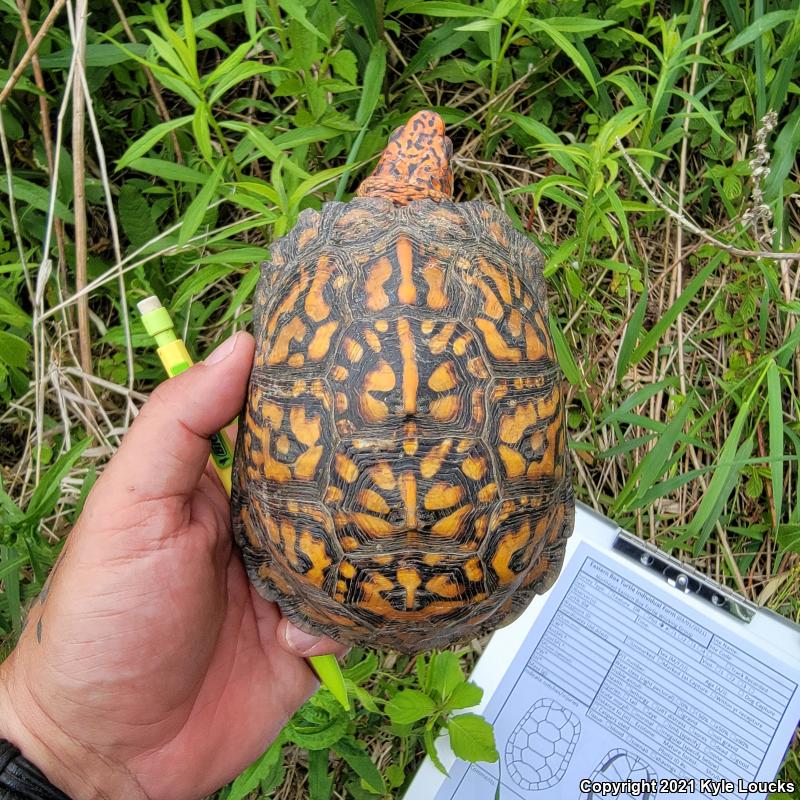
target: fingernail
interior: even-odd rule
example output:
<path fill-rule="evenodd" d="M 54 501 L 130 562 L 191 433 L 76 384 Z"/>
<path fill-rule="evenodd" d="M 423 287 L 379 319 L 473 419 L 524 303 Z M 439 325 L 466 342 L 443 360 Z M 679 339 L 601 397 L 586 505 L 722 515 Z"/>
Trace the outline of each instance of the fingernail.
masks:
<path fill-rule="evenodd" d="M 240 334 L 236 333 L 217 347 L 203 362 L 207 365 L 213 365 L 219 363 L 232 354 L 235 348 L 237 339 Z"/>
<path fill-rule="evenodd" d="M 301 654 L 305 653 L 320 641 L 321 637 L 310 634 L 289 623 L 286 627 L 285 637 L 290 648 Z"/>

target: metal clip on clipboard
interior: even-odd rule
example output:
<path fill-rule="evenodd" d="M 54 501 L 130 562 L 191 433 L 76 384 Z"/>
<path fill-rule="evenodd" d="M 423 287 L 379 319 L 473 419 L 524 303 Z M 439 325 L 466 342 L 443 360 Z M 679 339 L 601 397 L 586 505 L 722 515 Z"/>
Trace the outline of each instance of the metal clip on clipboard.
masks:
<path fill-rule="evenodd" d="M 624 530 L 619 530 L 613 544 L 613 549 L 637 561 L 643 566 L 660 574 L 669 585 L 686 594 L 694 594 L 720 610 L 725 611 L 744 623 L 750 623 L 759 609 L 756 605 L 723 586 L 710 579 L 692 567 L 665 553 Z"/>

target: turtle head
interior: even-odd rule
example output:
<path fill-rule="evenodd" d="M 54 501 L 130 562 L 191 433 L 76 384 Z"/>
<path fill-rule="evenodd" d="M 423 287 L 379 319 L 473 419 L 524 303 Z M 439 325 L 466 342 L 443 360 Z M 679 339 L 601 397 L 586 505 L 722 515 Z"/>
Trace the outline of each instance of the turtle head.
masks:
<path fill-rule="evenodd" d="M 363 197 L 381 197 L 392 200 L 396 205 L 405 205 L 415 200 L 428 198 L 438 201 L 451 198 L 453 193 L 453 177 L 449 162 L 453 151 L 452 142 L 445 134 L 444 123 L 439 115 L 426 109 L 414 115 L 407 123 L 394 131 L 372 175 L 361 184 L 356 194 Z"/>

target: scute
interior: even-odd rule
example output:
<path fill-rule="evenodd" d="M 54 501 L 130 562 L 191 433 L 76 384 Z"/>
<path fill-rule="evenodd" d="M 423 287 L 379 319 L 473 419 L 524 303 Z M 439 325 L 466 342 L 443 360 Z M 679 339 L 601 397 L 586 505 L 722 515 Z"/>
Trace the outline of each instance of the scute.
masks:
<path fill-rule="evenodd" d="M 286 381 L 269 380 L 258 374 L 252 380 L 245 410 L 243 426 L 250 458 L 247 467 L 247 478 L 256 485 L 263 483 L 265 492 L 272 496 L 321 501 L 327 478 L 327 444 L 333 436 L 331 413 L 333 401 L 332 393 L 322 379 Z"/>
<path fill-rule="evenodd" d="M 336 395 L 334 415 L 336 428 L 341 436 L 378 434 L 390 440 L 403 433 L 406 424 L 413 416 L 415 432 L 421 435 L 477 435 L 483 430 L 485 418 L 485 390 L 489 381 L 489 372 L 480 347 L 473 333 L 458 320 L 449 318 L 421 319 L 403 315 L 387 314 L 373 319 L 354 322 L 345 331 L 328 377 Z"/>
<path fill-rule="evenodd" d="M 560 376 L 548 330 L 541 255 L 501 212 L 483 203 L 419 200 L 398 206 L 383 198 L 365 197 L 304 213 L 291 233 L 273 246 L 273 263 L 263 265 L 253 310 L 257 350 L 236 450 L 232 502 L 234 534 L 253 584 L 262 595 L 279 603 L 283 614 L 304 629 L 351 644 L 383 646 L 410 653 L 463 641 L 507 623 L 556 578 L 573 522 L 574 509 Z"/>
<path fill-rule="evenodd" d="M 405 439 L 393 442 L 366 439 L 344 440 L 335 451 L 326 501 L 336 523 L 338 536 L 344 550 L 362 552 L 376 551 L 383 555 L 417 551 L 421 553 L 466 554 L 477 549 L 482 533 L 487 530 L 489 517 L 497 497 L 497 487 L 493 480 L 490 454 L 481 440 L 448 438 L 441 439 Z M 488 465 L 484 471 L 471 469 L 474 464 Z"/>
<path fill-rule="evenodd" d="M 347 281 L 347 273 L 341 260 L 334 253 L 313 251 L 299 258 L 299 270 L 286 269 L 282 278 L 273 285 L 271 279 L 262 282 L 266 285 L 256 289 L 268 298 L 264 311 L 258 315 L 256 334 L 257 346 L 255 356 L 255 366 L 266 369 L 267 373 L 297 376 L 318 376 L 331 361 L 335 347 L 349 318 L 346 312 L 347 304 L 344 300 L 344 287 Z"/>

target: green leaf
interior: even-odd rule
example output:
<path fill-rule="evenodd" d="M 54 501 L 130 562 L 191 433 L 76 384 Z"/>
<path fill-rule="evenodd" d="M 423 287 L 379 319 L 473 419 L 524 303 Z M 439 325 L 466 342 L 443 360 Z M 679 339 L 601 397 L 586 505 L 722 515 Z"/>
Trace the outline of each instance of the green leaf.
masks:
<path fill-rule="evenodd" d="M 364 688 L 346 680 L 345 681 L 348 693 L 356 698 L 364 708 L 373 713 L 381 713 L 380 709 L 377 704 L 375 698 Z"/>
<path fill-rule="evenodd" d="M 205 173 L 182 164 L 178 164 L 164 159 L 148 158 L 137 158 L 130 164 L 130 168 L 140 172 L 171 181 L 196 185 L 203 185 L 207 180 L 209 173 Z"/>
<path fill-rule="evenodd" d="M 195 108 L 202 103 L 201 95 L 198 89 L 192 87 L 188 81 L 170 71 L 154 66 L 153 71 L 165 88 L 177 94 L 182 98 L 193 108 Z"/>
<path fill-rule="evenodd" d="M 202 87 L 206 89 L 235 69 L 243 62 L 253 45 L 253 41 L 246 41 L 241 44 L 226 58 L 216 66 L 214 70 L 202 79 Z"/>
<path fill-rule="evenodd" d="M 515 122 L 521 130 L 541 144 L 546 146 L 563 144 L 559 136 L 548 127 L 542 123 L 514 112 L 505 112 L 499 116 Z M 565 150 L 557 149 L 547 152 L 553 159 L 568 172 L 574 172 L 575 168 L 574 163 Z"/>
<path fill-rule="evenodd" d="M 365 72 L 361 95 L 355 118 L 356 123 L 360 126 L 368 125 L 377 106 L 380 95 L 386 68 L 386 47 L 384 43 L 380 42 L 372 48 Z"/>
<path fill-rule="evenodd" d="M 170 132 L 184 126 L 192 120 L 192 116 L 185 116 L 158 124 L 128 147 L 117 163 L 116 172 L 128 166 L 134 161 L 148 152 Z"/>
<path fill-rule="evenodd" d="M 65 477 L 92 441 L 89 437 L 79 441 L 68 451 L 60 456 L 56 462 L 43 471 L 40 480 L 31 497 L 25 510 L 26 519 L 37 521 L 46 516 L 51 514 L 61 494 L 61 482 Z"/>
<path fill-rule="evenodd" d="M 266 65 L 251 61 L 247 61 L 233 69 L 218 81 L 208 99 L 209 105 L 214 105 L 225 93 L 239 84 L 257 75 L 273 72 L 280 68 L 270 65 Z"/>
<path fill-rule="evenodd" d="M 392 763 L 385 768 L 385 775 L 391 789 L 397 788 L 403 785 L 405 781 L 405 773 L 402 767 L 398 764 Z"/>
<path fill-rule="evenodd" d="M 139 247 L 157 236 L 158 230 L 151 217 L 150 210 L 150 205 L 143 195 L 141 186 L 127 181 L 120 189 L 118 204 L 119 219 L 124 232 L 134 247 Z M 139 183 L 144 183 L 140 179 Z"/>
<path fill-rule="evenodd" d="M 492 31 L 502 25 L 502 20 L 491 18 L 486 19 L 482 19 L 461 25 L 456 28 L 457 31 L 466 32 L 485 32 Z"/>
<path fill-rule="evenodd" d="M 431 654 L 427 686 L 433 694 L 438 695 L 441 702 L 446 701 L 458 685 L 464 683 L 464 676 L 457 656 L 449 651 Z"/>
<path fill-rule="evenodd" d="M 261 198 L 265 198 L 270 204 L 277 205 L 280 203 L 281 199 L 275 189 L 267 183 L 254 179 L 249 181 L 238 181 L 232 185 L 235 193 L 244 193 Z"/>
<path fill-rule="evenodd" d="M 704 287 L 709 276 L 718 268 L 724 254 L 721 252 L 716 254 L 704 268 L 697 273 L 674 303 L 670 305 L 649 332 L 645 334 L 631 356 L 631 363 L 635 365 L 654 348 L 663 335 L 698 292 Z"/>
<path fill-rule="evenodd" d="M 311 750 L 308 755 L 308 784 L 309 800 L 330 800 L 332 792 L 333 778 L 329 773 L 329 752 L 327 748 L 318 750 Z"/>
<path fill-rule="evenodd" d="M 303 199 L 320 187 L 332 181 L 344 173 L 349 169 L 349 165 L 345 164 L 329 169 L 320 171 L 301 182 L 292 193 L 289 199 L 289 204 L 291 208 L 297 208 Z"/>
<path fill-rule="evenodd" d="M 114 44 L 108 43 L 86 44 L 85 53 L 86 59 L 85 63 L 87 68 L 98 67 L 109 67 L 132 59 L 132 53 L 145 58 L 149 47 L 142 43 L 127 43 L 126 48 L 130 52 L 126 52 Z M 67 69 L 71 62 L 73 54 L 73 47 L 56 51 L 46 55 L 39 56 L 40 66 L 44 69 Z"/>
<path fill-rule="evenodd" d="M 193 21 L 192 11 L 189 0 L 181 0 L 183 28 L 184 35 L 189 58 L 192 65 L 195 65 L 197 60 L 197 49 Z"/>
<path fill-rule="evenodd" d="M 22 309 L 9 297 L 0 294 L 0 321 L 5 322 L 12 327 L 26 327 L 32 324 L 32 317 Z"/>
<path fill-rule="evenodd" d="M 346 734 L 350 721 L 349 717 L 336 699 L 328 692 L 315 694 L 294 716 L 284 730 L 287 740 L 309 750 L 324 750 L 332 747 Z"/>
<path fill-rule="evenodd" d="M 2 480 L 0 480 L 0 509 L 3 515 L 2 521 L 5 523 L 18 524 L 25 520 L 25 515 L 10 496 L 6 493 L 2 487 Z"/>
<path fill-rule="evenodd" d="M 16 203 L 24 202 L 45 213 L 49 210 L 50 194 L 48 190 L 14 174 L 11 185 Z M 74 223 L 74 217 L 69 208 L 57 198 L 54 205 L 55 215 L 59 218 L 70 224 Z M 9 194 L 8 172 L 4 172 L 0 179 L 0 192 Z"/>
<path fill-rule="evenodd" d="M 334 744 L 332 748 L 339 756 L 343 758 L 369 789 L 377 794 L 384 795 L 387 790 L 381 773 L 373 762 L 362 744 L 350 738 L 343 738 Z"/>
<path fill-rule="evenodd" d="M 449 718 L 447 725 L 452 749 L 457 757 L 470 762 L 482 761 L 487 762 L 496 762 L 499 758 L 491 725 L 481 716 L 474 714 L 463 714 Z"/>
<path fill-rule="evenodd" d="M 225 322 L 234 317 L 241 307 L 245 300 L 249 299 L 258 281 L 260 273 L 260 267 L 254 266 L 248 270 L 244 277 L 240 279 L 236 291 L 231 299 L 229 307 L 223 316 L 221 322 Z"/>
<path fill-rule="evenodd" d="M 192 297 L 202 292 L 222 278 L 227 276 L 234 272 L 234 268 L 225 264 L 211 264 L 200 269 L 188 277 L 183 281 L 173 297 L 172 304 L 173 308 L 180 308 Z"/>
<path fill-rule="evenodd" d="M 450 22 L 433 28 L 424 38 L 403 72 L 403 77 L 416 74 L 430 63 L 436 61 L 458 49 L 470 38 L 469 33 L 456 31 L 456 23 Z"/>
<path fill-rule="evenodd" d="M 258 32 L 257 21 L 257 0 L 243 0 L 242 6 L 243 10 L 248 34 L 251 38 L 255 38 Z"/>
<path fill-rule="evenodd" d="M 370 651 L 365 653 L 363 659 L 351 666 L 343 670 L 344 677 L 356 684 L 360 684 L 376 673 L 379 665 L 379 661 L 377 655 Z"/>
<path fill-rule="evenodd" d="M 196 264 L 251 264 L 254 262 L 261 262 L 269 259 L 269 248 L 245 245 L 238 242 L 232 242 L 225 249 L 218 252 L 209 253 L 195 260 Z"/>
<path fill-rule="evenodd" d="M 437 707 L 435 701 L 427 695 L 419 691 L 404 688 L 386 703 L 384 710 L 392 722 L 399 724 L 409 724 L 434 714 Z"/>
<path fill-rule="evenodd" d="M 615 380 L 619 383 L 627 372 L 635 345 L 640 336 L 647 307 L 648 294 L 645 290 L 639 298 L 631 318 L 627 323 L 624 335 L 619 347 Z"/>
<path fill-rule="evenodd" d="M 547 23 L 559 31 L 573 33 L 595 33 L 610 26 L 617 24 L 615 20 L 606 20 L 588 17 L 547 17 Z"/>
<path fill-rule="evenodd" d="M 31 345 L 25 340 L 15 335 L 5 331 L 0 331 L 0 363 L 4 362 L 8 365 L 16 368 L 23 369 L 27 369 L 31 349 Z"/>
<path fill-rule="evenodd" d="M 797 12 L 794 10 L 785 10 L 767 13 L 757 19 L 749 26 L 728 43 L 724 49 L 722 54 L 728 54 L 752 42 L 767 32 L 783 23 L 793 20 Z"/>
<path fill-rule="evenodd" d="M 195 112 L 192 118 L 192 128 L 199 150 L 203 157 L 209 164 L 213 164 L 214 160 L 214 152 L 211 141 L 210 120 L 210 115 L 208 107 L 205 103 L 199 103 L 195 109 Z"/>
<path fill-rule="evenodd" d="M 152 5 L 151 10 L 152 16 L 161 34 L 168 43 L 170 47 L 177 55 L 190 82 L 199 87 L 199 76 L 197 71 L 196 56 L 193 46 L 193 34 L 190 43 L 181 38 L 171 26 L 167 13 L 166 5 Z M 183 23 L 186 25 L 186 18 Z"/>
<path fill-rule="evenodd" d="M 571 348 L 569 346 L 556 318 L 551 315 L 549 321 L 549 327 L 554 346 L 556 353 L 557 360 L 566 379 L 574 386 L 581 386 L 583 381 L 581 374 L 572 354 Z"/>
<path fill-rule="evenodd" d="M 678 378 L 673 376 L 651 384 L 647 384 L 637 391 L 632 393 L 623 401 L 618 405 L 612 409 L 608 415 L 602 419 L 599 426 L 605 426 L 614 421 L 627 421 L 631 424 L 635 424 L 627 416 L 630 411 L 638 406 L 642 406 L 647 402 L 655 395 L 678 385 Z"/>
<path fill-rule="evenodd" d="M 149 30 L 145 29 L 144 33 L 148 37 L 155 52 L 165 64 L 169 66 L 174 78 L 180 79 L 188 88 L 200 88 L 194 85 L 191 73 L 186 67 L 181 56 L 170 45 L 166 40 Z M 163 75 L 168 71 L 162 66 L 160 70 L 155 70 L 159 75 Z"/>
<path fill-rule="evenodd" d="M 308 144 L 327 141 L 341 134 L 341 131 L 326 125 L 317 125 L 315 126 L 306 126 L 288 131 L 275 136 L 273 140 L 275 146 L 281 150 L 288 150 Z"/>
<path fill-rule="evenodd" d="M 381 29 L 383 22 L 379 17 L 378 3 L 373 0 L 350 0 L 349 4 L 358 15 L 368 37 L 370 44 L 374 44 L 381 39 Z M 383 3 L 379 9 L 383 11 Z"/>
<path fill-rule="evenodd" d="M 178 242 L 183 245 L 190 239 L 199 228 L 211 202 L 221 178 L 222 171 L 225 165 L 225 161 L 220 161 L 200 191 L 188 207 L 184 215 L 184 220 L 179 233 Z"/>
<path fill-rule="evenodd" d="M 0 573 L 3 577 L 3 593 L 13 629 L 17 633 L 21 628 L 22 623 L 21 612 L 20 583 L 19 568 L 27 563 L 28 559 L 20 557 L 16 549 L 5 545 L 0 545 Z"/>
<path fill-rule="evenodd" d="M 687 537 L 697 537 L 694 549 L 695 557 L 699 556 L 705 544 L 708 534 L 715 523 L 733 488 L 746 459 L 752 450 L 752 436 L 740 447 L 740 441 L 744 426 L 750 414 L 750 399 L 743 402 L 720 451 L 707 489 L 703 494 L 700 504 L 686 532 Z"/>
<path fill-rule="evenodd" d="M 239 775 L 231 786 L 229 792 L 225 796 L 225 800 L 244 800 L 264 783 L 276 785 L 274 781 L 275 776 L 279 777 L 278 784 L 283 781 L 283 747 L 285 740 L 281 734 L 270 746 L 265 753 Z"/>
<path fill-rule="evenodd" d="M 470 708 L 479 704 L 483 695 L 483 689 L 474 683 L 468 683 L 464 682 L 456 686 L 453 690 L 446 704 L 446 710 Z"/>
<path fill-rule="evenodd" d="M 782 513 L 783 501 L 783 479 L 784 439 L 783 410 L 781 391 L 781 378 L 776 362 L 771 360 L 767 370 L 769 441 L 769 461 L 773 499 L 775 510 L 776 520 L 780 522 Z"/>
<path fill-rule="evenodd" d="M 430 727 L 426 726 L 424 730 L 423 739 L 424 744 L 427 755 L 430 757 L 433 763 L 440 772 L 446 776 L 448 775 L 447 771 L 439 758 L 436 748 L 432 730 Z"/>
<path fill-rule="evenodd" d="M 696 96 L 690 95 L 675 86 L 672 91 L 691 105 L 690 116 L 698 115 L 722 138 L 733 144 L 733 139 L 721 127 L 717 118 Z M 722 110 L 718 112 L 722 116 Z"/>
<path fill-rule="evenodd" d="M 596 94 L 597 88 L 592 69 L 586 60 L 564 34 L 544 20 L 530 16 L 520 24 L 530 32 L 543 32 L 568 56 L 584 76 Z"/>
<path fill-rule="evenodd" d="M 777 203 L 783 199 L 783 184 L 795 165 L 797 152 L 800 147 L 800 105 L 788 116 L 775 140 L 772 150 L 774 154 L 770 166 L 770 173 L 764 183 L 764 195 L 767 203 Z"/>
<path fill-rule="evenodd" d="M 794 525 L 779 526 L 777 534 L 777 540 L 779 545 L 782 550 L 786 550 L 791 552 L 800 553 L 800 526 Z"/>
<path fill-rule="evenodd" d="M 458 2 L 437 2 L 433 0 L 414 0 L 414 2 L 404 3 L 397 9 L 400 14 L 420 14 L 430 16 L 453 18 L 466 17 L 490 17 L 486 10 L 472 7 Z"/>
<path fill-rule="evenodd" d="M 662 435 L 658 437 L 653 448 L 649 450 L 634 470 L 615 499 L 612 507 L 615 512 L 630 509 L 629 499 L 634 501 L 650 488 L 666 469 L 670 457 L 677 443 L 683 439 L 683 428 L 689 412 L 692 407 L 690 402 L 684 401 Z"/>
<path fill-rule="evenodd" d="M 358 79 L 357 60 L 355 54 L 349 50 L 341 50 L 333 56 L 331 62 L 334 70 L 337 74 L 350 83 L 355 85 Z M 371 2 L 368 5 L 374 8 Z"/>
<path fill-rule="evenodd" d="M 262 132 L 249 124 L 231 120 L 221 123 L 221 127 L 239 131 L 245 133 L 259 151 L 272 162 L 281 164 L 288 171 L 303 179 L 311 177 L 309 173 L 289 159 L 286 154 Z"/>
<path fill-rule="evenodd" d="M 327 36 L 326 36 L 310 22 L 307 16 L 306 9 L 298 0 L 278 0 L 279 5 L 287 12 L 289 16 L 307 30 L 325 42 L 329 41 Z"/>

